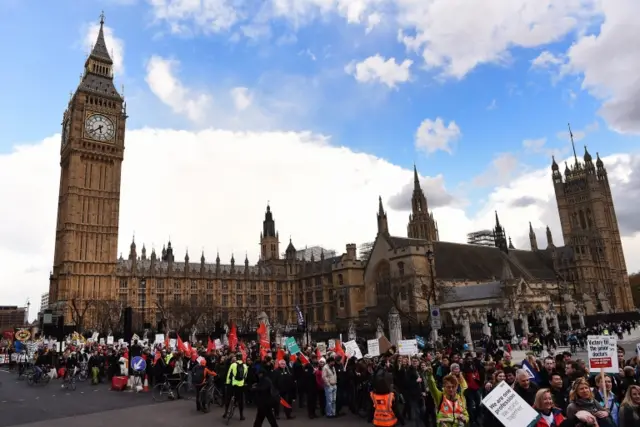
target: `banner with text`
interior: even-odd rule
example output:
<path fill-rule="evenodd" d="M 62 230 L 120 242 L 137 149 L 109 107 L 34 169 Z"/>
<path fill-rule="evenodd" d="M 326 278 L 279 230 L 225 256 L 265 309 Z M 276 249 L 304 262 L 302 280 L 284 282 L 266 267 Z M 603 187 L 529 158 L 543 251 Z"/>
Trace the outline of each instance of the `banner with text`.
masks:
<path fill-rule="evenodd" d="M 619 370 L 617 354 L 617 337 L 608 335 L 595 336 L 589 335 L 587 339 L 588 355 L 590 371 L 594 373 L 602 371 L 606 373 L 618 374 Z"/>

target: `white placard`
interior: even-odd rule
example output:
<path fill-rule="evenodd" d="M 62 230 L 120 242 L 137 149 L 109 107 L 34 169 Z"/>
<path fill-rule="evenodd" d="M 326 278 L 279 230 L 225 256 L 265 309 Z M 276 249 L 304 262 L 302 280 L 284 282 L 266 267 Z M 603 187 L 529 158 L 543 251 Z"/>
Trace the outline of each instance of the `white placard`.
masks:
<path fill-rule="evenodd" d="M 170 339 L 169 344 L 170 349 L 174 350 L 175 348 L 176 350 L 177 343 L 177 339 Z"/>
<path fill-rule="evenodd" d="M 505 426 L 512 427 L 527 427 L 532 424 L 539 416 L 538 412 L 529 405 L 503 380 L 482 400 L 483 405 Z"/>
<path fill-rule="evenodd" d="M 328 349 L 331 350 L 335 349 L 335 343 L 336 343 L 335 339 L 329 339 L 328 342 Z"/>
<path fill-rule="evenodd" d="M 355 341 L 356 340 L 352 340 L 345 343 L 344 342 L 345 348 L 345 354 L 350 358 L 355 356 L 358 360 L 363 358 L 363 356 L 360 349 Z"/>
<path fill-rule="evenodd" d="M 607 373 L 618 374 L 619 370 L 617 352 L 617 339 L 615 336 L 607 335 L 601 335 L 599 336 L 588 336 L 587 339 L 588 357 L 589 361 L 590 372 L 594 373 L 603 372 Z"/>
<path fill-rule="evenodd" d="M 164 334 L 155 334 L 154 343 L 155 344 L 164 344 L 165 338 Z"/>
<path fill-rule="evenodd" d="M 218 349 L 222 349 L 223 347 L 222 343 L 220 339 L 216 339 L 214 342 L 215 348 Z"/>
<path fill-rule="evenodd" d="M 327 352 L 327 348 L 326 343 L 322 342 L 318 342 L 317 344 L 317 348 L 319 351 L 321 355 L 325 356 Z"/>
<path fill-rule="evenodd" d="M 380 356 L 379 340 L 377 339 L 367 340 L 367 352 L 369 356 L 373 357 Z"/>
<path fill-rule="evenodd" d="M 107 345 L 113 345 L 114 343 L 114 337 L 112 336 L 108 336 L 107 339 Z"/>
<path fill-rule="evenodd" d="M 398 353 L 401 355 L 407 355 L 412 356 L 418 354 L 418 347 L 416 339 L 412 339 L 408 340 L 398 340 Z"/>

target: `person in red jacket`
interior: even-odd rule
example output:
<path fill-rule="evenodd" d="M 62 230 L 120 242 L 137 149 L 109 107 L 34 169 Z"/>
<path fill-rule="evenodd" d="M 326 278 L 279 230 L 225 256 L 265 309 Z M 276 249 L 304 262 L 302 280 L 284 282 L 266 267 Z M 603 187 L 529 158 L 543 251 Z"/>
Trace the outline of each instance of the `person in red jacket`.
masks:
<path fill-rule="evenodd" d="M 473 360 L 469 354 L 463 363 L 463 374 L 467 384 L 467 388 L 464 392 L 467 408 L 471 420 L 479 420 L 480 407 L 482 399 L 482 376 L 479 367 L 483 369 L 482 362 L 478 360 Z"/>

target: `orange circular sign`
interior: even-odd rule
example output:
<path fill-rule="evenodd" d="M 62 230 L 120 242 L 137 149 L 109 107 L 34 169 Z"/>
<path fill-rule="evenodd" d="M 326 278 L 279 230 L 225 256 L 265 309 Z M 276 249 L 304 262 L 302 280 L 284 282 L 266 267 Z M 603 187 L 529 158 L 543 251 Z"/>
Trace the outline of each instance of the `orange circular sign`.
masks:
<path fill-rule="evenodd" d="M 21 341 L 28 341 L 31 336 L 31 332 L 26 329 L 20 329 L 14 335 L 16 340 Z"/>

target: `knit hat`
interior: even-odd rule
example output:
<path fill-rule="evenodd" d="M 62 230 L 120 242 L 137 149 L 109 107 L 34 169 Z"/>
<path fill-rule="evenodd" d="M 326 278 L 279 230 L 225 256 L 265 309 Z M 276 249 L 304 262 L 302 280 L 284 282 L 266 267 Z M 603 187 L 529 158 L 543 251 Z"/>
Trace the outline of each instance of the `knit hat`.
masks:
<path fill-rule="evenodd" d="M 319 359 L 319 363 L 323 363 L 326 364 L 326 359 L 323 357 Z"/>

